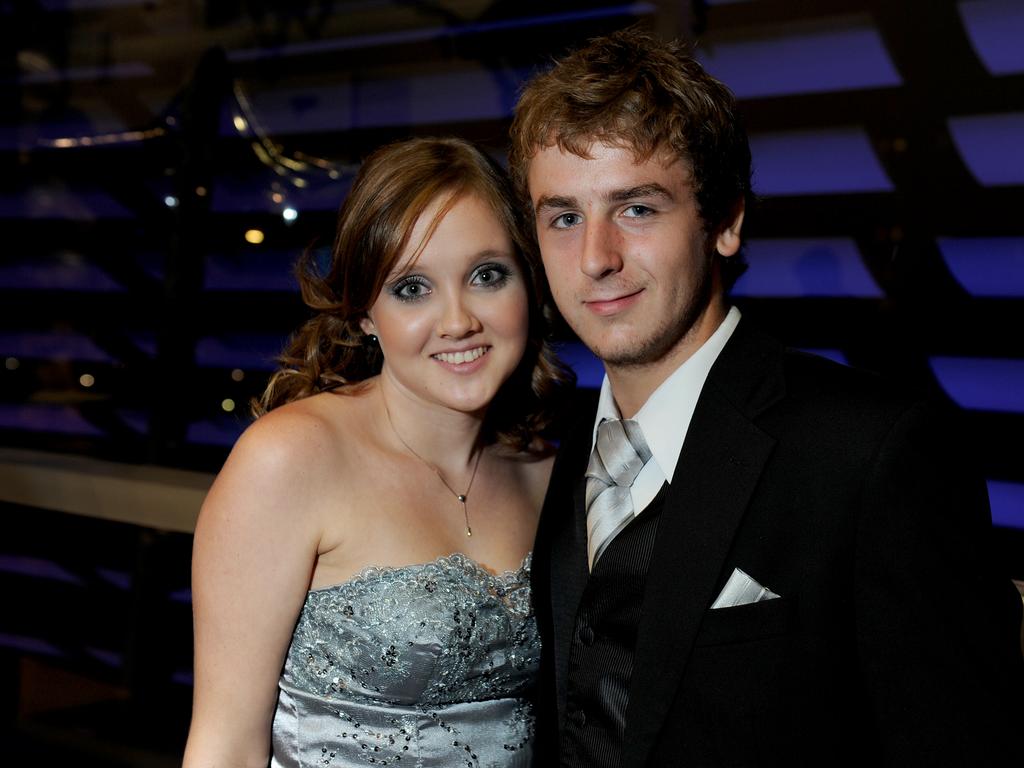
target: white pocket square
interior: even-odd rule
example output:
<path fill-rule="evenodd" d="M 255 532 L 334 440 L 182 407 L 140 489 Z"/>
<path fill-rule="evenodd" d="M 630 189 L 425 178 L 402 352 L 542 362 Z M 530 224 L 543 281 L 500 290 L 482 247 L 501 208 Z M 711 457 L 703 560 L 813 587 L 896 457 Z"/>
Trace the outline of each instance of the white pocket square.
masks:
<path fill-rule="evenodd" d="M 714 609 L 730 607 L 774 599 L 780 596 L 763 586 L 739 568 L 735 568 L 721 592 L 710 607 Z"/>

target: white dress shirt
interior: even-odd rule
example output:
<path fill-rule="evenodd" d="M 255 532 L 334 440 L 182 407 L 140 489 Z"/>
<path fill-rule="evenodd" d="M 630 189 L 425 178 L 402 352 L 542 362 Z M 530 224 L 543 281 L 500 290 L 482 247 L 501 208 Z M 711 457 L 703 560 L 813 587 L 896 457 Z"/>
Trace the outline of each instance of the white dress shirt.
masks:
<path fill-rule="evenodd" d="M 651 395 L 633 418 L 638 422 L 653 456 L 643 468 L 631 487 L 634 515 L 639 514 L 655 497 L 665 482 L 671 483 L 682 446 L 699 397 L 710 370 L 740 320 L 740 311 L 735 307 L 731 307 L 724 320 L 708 340 L 673 372 Z M 598 407 L 593 429 L 592 444 L 596 441 L 597 428 L 603 419 L 621 419 L 607 375 L 602 382 Z"/>

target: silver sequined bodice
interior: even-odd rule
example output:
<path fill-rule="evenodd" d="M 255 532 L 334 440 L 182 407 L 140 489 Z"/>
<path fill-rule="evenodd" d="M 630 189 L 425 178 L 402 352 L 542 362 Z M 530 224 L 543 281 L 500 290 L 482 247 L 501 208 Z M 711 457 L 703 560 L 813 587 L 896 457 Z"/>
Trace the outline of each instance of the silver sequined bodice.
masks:
<path fill-rule="evenodd" d="M 428 563 L 397 568 L 369 568 L 343 584 L 308 592 L 286 659 L 273 726 L 273 766 L 285 768 L 372 766 L 407 766 L 411 768 L 527 766 L 531 758 L 532 715 L 527 698 L 539 664 L 539 640 L 529 598 L 529 555 L 518 570 L 495 577 L 466 556 L 455 554 Z"/>

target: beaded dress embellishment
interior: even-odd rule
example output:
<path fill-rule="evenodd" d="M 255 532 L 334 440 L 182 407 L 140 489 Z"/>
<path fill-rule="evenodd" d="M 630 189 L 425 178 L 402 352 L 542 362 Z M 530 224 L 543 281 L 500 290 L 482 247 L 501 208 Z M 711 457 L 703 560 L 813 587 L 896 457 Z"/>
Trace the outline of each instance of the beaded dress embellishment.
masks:
<path fill-rule="evenodd" d="M 428 563 L 394 568 L 368 568 L 341 584 L 309 592 L 297 623 L 286 660 L 274 724 L 274 766 L 301 768 L 308 766 L 490 766 L 503 768 L 529 764 L 533 721 L 527 697 L 538 670 L 540 645 L 529 595 L 530 555 L 517 570 L 494 576 L 466 555 L 454 554 Z"/>

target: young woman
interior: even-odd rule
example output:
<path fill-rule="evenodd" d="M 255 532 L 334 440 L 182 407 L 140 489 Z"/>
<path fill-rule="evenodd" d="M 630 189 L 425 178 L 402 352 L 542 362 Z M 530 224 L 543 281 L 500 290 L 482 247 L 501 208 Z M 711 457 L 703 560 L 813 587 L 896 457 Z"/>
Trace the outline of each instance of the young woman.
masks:
<path fill-rule="evenodd" d="M 544 344 L 543 280 L 531 240 L 524 230 L 503 171 L 466 141 L 421 138 L 385 147 L 366 160 L 342 209 L 329 272 L 321 276 L 307 264 L 301 276 L 304 299 L 316 313 L 293 340 L 262 400 L 263 415 L 243 434 L 209 493 L 197 524 L 193 565 L 196 657 L 194 713 L 185 758 L 185 768 L 236 766 L 519 766 L 531 761 L 532 717 L 528 698 L 540 649 L 529 601 L 529 553 L 554 454 L 542 437 L 554 398 L 568 378 Z"/>

